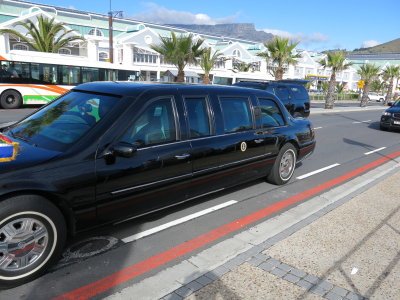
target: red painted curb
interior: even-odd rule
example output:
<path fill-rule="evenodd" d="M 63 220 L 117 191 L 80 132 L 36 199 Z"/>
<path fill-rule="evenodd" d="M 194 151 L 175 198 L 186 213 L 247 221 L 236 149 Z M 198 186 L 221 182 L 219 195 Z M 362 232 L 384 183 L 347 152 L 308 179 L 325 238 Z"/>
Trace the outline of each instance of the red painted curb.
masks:
<path fill-rule="evenodd" d="M 346 174 L 305 191 L 260 210 L 220 227 L 168 250 L 158 254 L 145 260 L 125 268 L 117 272 L 85 286 L 79 288 L 60 296 L 53 298 L 58 300 L 65 299 L 83 300 L 97 295 L 149 271 L 214 241 L 230 233 L 255 222 L 271 214 L 319 193 L 384 163 L 391 159 L 400 156 L 400 150 L 391 154 L 350 172 Z"/>

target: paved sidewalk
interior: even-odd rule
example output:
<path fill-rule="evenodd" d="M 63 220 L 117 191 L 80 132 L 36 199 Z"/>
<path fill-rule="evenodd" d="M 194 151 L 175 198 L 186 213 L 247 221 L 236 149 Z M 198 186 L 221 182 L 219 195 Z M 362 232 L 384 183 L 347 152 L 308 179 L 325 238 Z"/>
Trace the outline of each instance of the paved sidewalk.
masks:
<path fill-rule="evenodd" d="M 400 299 L 400 188 L 399 179 L 398 162 L 392 173 L 375 185 L 366 189 L 349 199 L 344 199 L 331 207 L 323 209 L 317 213 L 317 217 L 308 218 L 279 237 L 272 238 L 242 253 L 210 272 L 206 273 L 162 298 L 163 300 L 180 299 L 190 300 L 289 299 L 391 299 L 396 300 Z"/>

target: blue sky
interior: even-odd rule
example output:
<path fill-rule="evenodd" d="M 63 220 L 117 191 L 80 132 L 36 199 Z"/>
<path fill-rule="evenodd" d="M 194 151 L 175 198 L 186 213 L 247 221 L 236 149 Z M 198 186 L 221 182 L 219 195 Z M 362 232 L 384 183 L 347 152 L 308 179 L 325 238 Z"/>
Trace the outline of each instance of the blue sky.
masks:
<path fill-rule="evenodd" d="M 182 0 L 169 1 L 159 0 L 151 2 L 127 0 L 111 0 L 111 7 L 113 11 L 123 11 L 125 16 L 139 20 L 155 23 L 217 24 L 222 23 L 254 23 L 257 30 L 263 30 L 278 35 L 289 37 L 300 42 L 298 48 L 320 51 L 340 48 L 350 50 L 364 46 L 372 46 L 400 38 L 400 0 L 382 0 L 378 1 L 366 0 L 305 0 L 301 1 L 295 0 L 256 1 L 236 0 L 204 0 L 200 1 Z M 52 5 L 105 14 L 110 10 L 110 0 L 29 0 L 33 2 Z"/>

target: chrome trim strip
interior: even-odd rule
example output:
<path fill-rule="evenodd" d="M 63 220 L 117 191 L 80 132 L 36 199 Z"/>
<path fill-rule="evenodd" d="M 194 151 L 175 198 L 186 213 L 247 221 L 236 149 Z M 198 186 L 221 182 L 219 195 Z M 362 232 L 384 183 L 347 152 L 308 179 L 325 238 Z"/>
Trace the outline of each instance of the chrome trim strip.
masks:
<path fill-rule="evenodd" d="M 162 180 L 149 183 L 131 187 L 111 192 L 112 195 L 118 194 L 123 192 L 130 191 L 144 187 L 150 186 L 156 184 L 175 180 L 181 178 L 190 177 L 193 175 L 191 174 L 187 174 L 179 176 L 178 176 Z M 238 161 L 221 165 L 194 172 L 193 173 L 193 174 L 197 174 L 229 166 L 239 164 L 243 162 L 265 157 L 271 154 L 272 153 L 268 153 L 263 155 L 253 157 Z"/>
<path fill-rule="evenodd" d="M 129 191 L 130 191 L 144 187 L 145 187 L 160 183 L 171 181 L 175 179 L 187 177 L 192 177 L 192 176 L 191 172 L 190 174 L 187 174 L 170 178 L 153 182 L 136 186 L 131 187 L 115 191 L 112 191 L 111 194 L 113 195 L 124 192 Z"/>

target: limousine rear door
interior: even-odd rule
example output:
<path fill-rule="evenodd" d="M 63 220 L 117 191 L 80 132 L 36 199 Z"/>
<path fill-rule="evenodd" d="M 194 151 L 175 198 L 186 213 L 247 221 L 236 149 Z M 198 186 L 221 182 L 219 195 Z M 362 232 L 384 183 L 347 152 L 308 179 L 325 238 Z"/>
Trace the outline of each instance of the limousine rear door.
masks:
<path fill-rule="evenodd" d="M 266 147 L 266 138 L 255 125 L 251 102 L 248 96 L 228 96 L 214 97 L 212 96 L 207 99 L 200 100 L 204 103 L 202 110 L 205 117 L 201 117 L 206 134 L 198 137 L 191 136 L 193 173 L 193 189 L 190 191 L 195 195 L 208 193 L 258 177 L 265 173 Z M 188 104 L 189 101 L 196 102 L 189 97 L 185 97 L 186 110 L 193 104 Z M 189 122 L 189 127 L 193 129 L 193 125 L 190 120 L 193 113 L 188 112 Z M 208 110 L 204 105 L 210 105 L 212 110 Z M 207 128 L 207 119 L 212 126 Z M 200 119 L 196 115 L 195 120 Z"/>
<path fill-rule="evenodd" d="M 119 219 L 157 209 L 187 199 L 191 181 L 192 171 L 190 156 L 191 145 L 189 141 L 180 140 L 179 108 L 176 104 L 176 95 L 165 95 L 166 91 L 152 92 L 150 96 L 142 96 L 139 104 L 131 108 L 132 122 L 122 125 L 121 134 L 107 149 L 105 154 L 96 160 L 97 179 L 98 218 L 102 222 Z M 134 150 L 132 154 L 129 154 L 129 149 Z"/>

